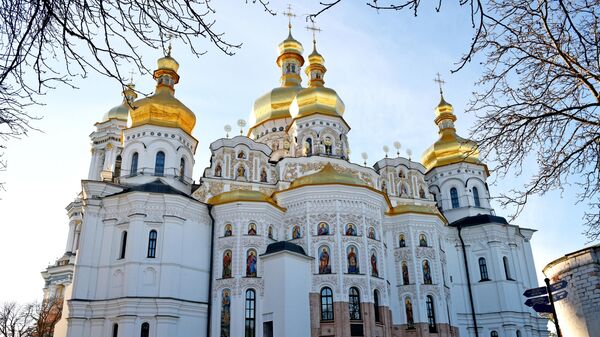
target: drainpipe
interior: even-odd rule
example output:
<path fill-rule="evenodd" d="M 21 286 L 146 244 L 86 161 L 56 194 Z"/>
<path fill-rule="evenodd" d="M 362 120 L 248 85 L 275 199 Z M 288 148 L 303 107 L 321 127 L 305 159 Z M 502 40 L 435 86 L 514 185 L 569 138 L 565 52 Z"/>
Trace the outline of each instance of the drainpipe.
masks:
<path fill-rule="evenodd" d="M 211 220 L 211 228 L 210 251 L 209 274 L 209 284 L 208 289 L 209 287 L 208 300 L 208 313 L 207 330 L 206 337 L 210 337 L 211 335 L 212 308 L 212 290 L 213 268 L 214 242 L 215 221 L 212 213 L 213 205 L 207 204 L 208 210 L 208 214 Z"/>
<path fill-rule="evenodd" d="M 462 250 L 463 254 L 463 258 L 465 266 L 467 281 L 469 296 L 471 310 L 471 314 L 473 322 L 475 334 L 475 337 L 479 337 L 475 310 L 474 305 L 473 296 L 470 277 L 469 266 L 464 241 L 462 237 L 461 232 L 462 226 L 460 225 L 456 228 L 458 228 L 458 235 L 461 242 Z"/>

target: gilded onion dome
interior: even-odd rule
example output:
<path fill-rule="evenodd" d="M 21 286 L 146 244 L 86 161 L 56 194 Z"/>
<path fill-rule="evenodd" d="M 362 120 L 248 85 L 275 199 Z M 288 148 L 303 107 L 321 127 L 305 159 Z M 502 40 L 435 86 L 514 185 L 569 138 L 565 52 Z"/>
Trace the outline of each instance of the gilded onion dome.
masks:
<path fill-rule="evenodd" d="M 122 94 L 123 94 L 123 100 L 121 104 L 112 108 L 106 113 L 104 115 L 101 122 L 105 122 L 111 119 L 115 119 L 123 121 L 127 121 L 128 119 L 129 111 L 132 103 L 137 97 L 135 90 L 135 86 L 132 82 L 126 86 L 126 87 Z"/>
<path fill-rule="evenodd" d="M 435 110 L 436 117 L 434 122 L 438 125 L 440 138 L 430 147 L 426 150 L 422 157 L 422 162 L 428 171 L 436 167 L 457 163 L 464 162 L 480 164 L 478 147 L 476 143 L 470 140 L 462 138 L 456 134 L 456 130 L 454 124 L 457 118 L 454 114 L 452 105 L 445 101 L 442 94 L 440 102 Z"/>
<path fill-rule="evenodd" d="M 316 45 L 313 40 L 314 47 L 313 52 L 308 56 L 309 64 L 305 71 L 309 79 L 309 87 L 303 90 L 298 93 L 290 110 L 293 118 L 299 118 L 319 113 L 319 114 L 342 117 L 345 110 L 345 105 L 335 90 L 324 86 L 324 75 L 327 70 L 324 65 L 324 58 L 317 52 Z"/>
<path fill-rule="evenodd" d="M 304 63 L 302 44 L 293 38 L 290 27 L 289 36 L 278 45 L 279 55 L 276 60 L 276 63 L 281 70 L 280 87 L 275 88 L 263 95 L 255 101 L 253 109 L 250 118 L 250 128 L 249 133 L 251 133 L 252 129 L 267 121 L 277 119 L 290 118 L 289 107 L 297 93 L 302 90 L 300 73 L 301 68 Z"/>
<path fill-rule="evenodd" d="M 323 185 L 336 184 L 358 186 L 366 186 L 365 182 L 360 179 L 349 174 L 341 173 L 336 170 L 330 163 L 326 163 L 321 170 L 315 173 L 301 177 L 295 180 L 291 183 L 290 188 L 295 188 L 303 186 L 318 185 Z"/>
<path fill-rule="evenodd" d="M 158 60 L 158 68 L 153 72 L 153 77 L 157 82 L 155 93 L 152 95 L 134 102 L 130 115 L 131 120 L 130 127 L 148 124 L 160 126 L 179 128 L 191 135 L 196 122 L 196 118 L 193 112 L 188 108 L 184 104 L 174 97 L 174 85 L 178 83 L 179 79 L 178 71 L 179 65 L 175 59 L 171 57 L 170 54 Z"/>

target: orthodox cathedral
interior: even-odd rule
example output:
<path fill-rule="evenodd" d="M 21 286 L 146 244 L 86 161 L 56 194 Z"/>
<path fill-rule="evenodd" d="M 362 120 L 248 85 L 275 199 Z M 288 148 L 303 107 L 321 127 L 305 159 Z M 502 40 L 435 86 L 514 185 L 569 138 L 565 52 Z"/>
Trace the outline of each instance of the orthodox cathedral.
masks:
<path fill-rule="evenodd" d="M 491 209 L 487 166 L 479 160 L 475 142 L 457 136 L 453 106 L 441 98 L 432 116 L 439 129 L 439 138 L 423 155 L 420 163 L 403 157 L 383 158 L 370 167 L 350 162 L 345 105 L 336 91 L 325 86 L 326 65 L 313 40 L 313 51 L 305 58 L 302 44 L 290 35 L 280 44 L 276 64 L 281 69 L 280 85 L 255 100 L 247 134 L 210 142 L 210 167 L 195 173 L 194 155 L 200 142 L 192 136 L 196 114 L 175 97 L 179 66 L 170 53 L 159 59 L 155 72 L 156 88 L 152 95 L 138 100 L 133 84 L 125 89 L 122 103 L 105 114 L 91 135 L 91 165 L 78 198 L 67 206 L 69 231 L 65 254 L 43 272 L 45 297 L 64 301 L 61 319 L 55 328 L 55 337 L 272 337 L 364 336 L 375 337 L 473 336 L 478 337 L 547 337 L 546 321 L 522 304 L 523 290 L 538 286 L 530 242 L 535 231 L 509 223 Z M 198 183 L 191 178 L 201 175 Z"/>

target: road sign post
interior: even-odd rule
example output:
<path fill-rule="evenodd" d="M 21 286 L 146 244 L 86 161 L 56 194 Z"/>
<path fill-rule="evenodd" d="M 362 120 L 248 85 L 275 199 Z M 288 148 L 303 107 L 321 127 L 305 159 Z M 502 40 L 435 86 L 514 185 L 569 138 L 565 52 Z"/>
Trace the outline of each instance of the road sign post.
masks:
<path fill-rule="evenodd" d="M 545 280 L 549 300 L 552 314 L 554 318 L 554 322 L 557 334 L 558 337 L 562 337 L 556 312 L 552 291 L 554 290 L 558 290 L 563 288 L 566 287 L 566 281 L 563 280 L 559 286 L 555 286 L 556 284 L 551 287 L 549 278 L 545 278 L 544 282 Z M 564 281 L 564 285 L 562 284 Z M 561 299 L 563 298 L 565 297 L 561 297 Z"/>

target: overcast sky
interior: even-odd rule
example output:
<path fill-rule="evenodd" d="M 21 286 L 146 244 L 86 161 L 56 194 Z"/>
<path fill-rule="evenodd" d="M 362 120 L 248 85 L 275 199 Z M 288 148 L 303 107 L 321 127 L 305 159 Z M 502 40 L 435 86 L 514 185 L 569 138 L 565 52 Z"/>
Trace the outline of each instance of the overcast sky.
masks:
<path fill-rule="evenodd" d="M 459 135 L 466 136 L 474 118 L 463 113 L 482 68 L 476 60 L 456 74 L 449 72 L 471 42 L 472 32 L 467 9 L 446 1 L 442 11 L 436 14 L 432 7 L 424 7 L 416 19 L 411 12 L 377 12 L 365 6 L 363 1 L 348 0 L 319 17 L 317 24 L 323 31 L 317 36 L 319 52 L 324 56 L 328 71 L 325 77 L 326 86 L 335 89 L 346 104 L 345 118 L 352 128 L 349 134 L 352 161 L 361 163 L 360 153 L 368 152 L 370 165 L 384 156 L 382 147 L 400 141 L 404 149 L 411 148 L 416 159 L 437 139 L 433 109 L 439 101 L 438 87 L 433 80 L 438 71 L 445 80 L 445 99 L 454 105 Z M 2 276 L 0 280 L 0 302 L 12 300 L 23 302 L 41 299 L 43 284 L 40 272 L 64 253 L 68 227 L 65 209 L 81 189 L 80 180 L 87 178 L 90 159 L 90 134 L 104 113 L 121 102 L 120 85 L 110 80 L 93 75 L 85 79 L 76 79 L 79 89 L 58 88 L 42 99 L 47 105 L 30 107 L 29 112 L 44 118 L 33 123 L 39 130 L 20 140 L 12 140 L 6 153 L 9 169 L 0 175 L 0 181 L 6 181 L 6 192 L 0 192 L 0 253 L 2 257 Z M 266 15 L 259 5 L 229 2 L 216 4 L 216 29 L 224 32 L 230 41 L 244 43 L 234 56 L 226 56 L 207 41 L 198 46 L 208 52 L 199 58 L 193 57 L 183 44 L 174 41 L 173 57 L 178 60 L 181 79 L 176 88 L 176 96 L 196 113 L 197 121 L 193 134 L 199 141 L 193 178 L 199 179 L 210 158 L 209 144 L 224 135 L 223 126 L 230 123 L 237 132 L 236 121 L 241 118 L 248 119 L 254 100 L 278 84 L 279 71 L 275 63 L 278 45 L 287 35 L 287 17 Z M 538 273 L 550 261 L 586 245 L 581 219 L 586 205 L 574 205 L 574 189 L 532 199 L 515 224 L 538 230 L 531 241 Z M 293 36 L 305 46 L 305 56 L 311 52 L 311 35 L 302 16 L 318 8 L 318 0 L 293 4 L 298 17 L 293 22 Z M 492 195 L 518 187 L 523 178 L 510 177 L 490 186 Z M 150 75 L 135 75 L 135 83 L 140 90 L 150 93 L 155 85 Z M 158 50 L 147 50 L 144 60 L 151 65 L 163 54 Z M 288 3 L 272 1 L 273 10 L 281 12 Z M 506 216 L 512 211 L 496 207 L 497 215 Z"/>

